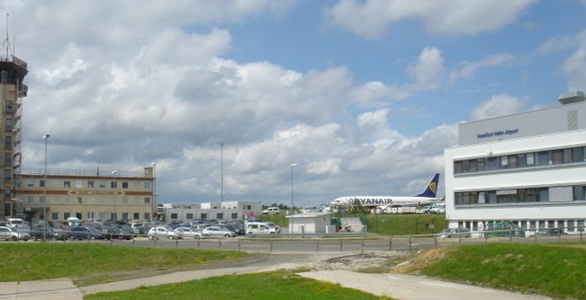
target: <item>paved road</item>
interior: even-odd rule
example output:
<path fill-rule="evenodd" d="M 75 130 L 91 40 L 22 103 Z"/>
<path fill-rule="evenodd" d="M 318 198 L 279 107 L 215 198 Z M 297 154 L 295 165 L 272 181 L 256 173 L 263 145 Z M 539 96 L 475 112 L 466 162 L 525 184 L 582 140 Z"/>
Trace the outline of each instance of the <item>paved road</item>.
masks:
<path fill-rule="evenodd" d="M 551 298 L 533 295 L 526 295 L 462 284 L 441 281 L 418 276 L 387 274 L 367 274 L 341 270 L 333 271 L 317 271 L 300 273 L 301 276 L 318 280 L 331 282 L 345 287 L 362 290 L 380 296 L 385 296 L 405 300 L 458 300 L 463 299 L 486 300 L 551 300 Z"/>

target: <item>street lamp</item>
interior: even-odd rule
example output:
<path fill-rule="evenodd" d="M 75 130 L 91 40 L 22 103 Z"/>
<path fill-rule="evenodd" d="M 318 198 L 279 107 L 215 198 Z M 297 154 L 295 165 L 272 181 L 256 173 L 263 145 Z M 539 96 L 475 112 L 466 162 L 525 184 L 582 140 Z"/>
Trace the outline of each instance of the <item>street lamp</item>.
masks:
<path fill-rule="evenodd" d="M 116 193 L 117 187 L 116 176 L 118 173 L 117 169 L 111 172 L 111 173 L 113 177 L 113 184 L 114 191 L 112 199 L 112 220 L 115 224 L 116 220 L 115 205 L 117 196 Z"/>
<path fill-rule="evenodd" d="M 223 173 L 223 151 L 224 143 L 219 143 L 221 150 L 221 197 L 220 206 L 222 205 L 223 201 L 223 180 L 224 182 Z"/>
<path fill-rule="evenodd" d="M 155 216 L 156 208 L 157 208 L 156 203 L 156 195 L 157 197 L 156 190 L 156 163 L 153 162 L 152 164 L 153 168 L 153 198 L 152 203 L 151 222 Z"/>
<path fill-rule="evenodd" d="M 291 218 L 291 233 L 295 232 L 294 231 L 293 226 L 294 219 L 293 215 L 294 215 L 293 209 L 294 205 L 294 200 L 293 181 L 293 168 L 297 167 L 298 165 L 295 163 L 290 165 L 291 171 L 291 209 L 292 213 Z"/>
<path fill-rule="evenodd" d="M 46 216 L 47 210 L 47 162 L 47 152 L 48 140 L 50 136 L 50 134 L 46 134 L 42 137 L 45 141 L 45 151 L 44 172 L 44 198 L 43 215 L 43 219 L 44 223 L 43 228 L 43 241 L 46 241 L 46 226 L 47 220 Z"/>

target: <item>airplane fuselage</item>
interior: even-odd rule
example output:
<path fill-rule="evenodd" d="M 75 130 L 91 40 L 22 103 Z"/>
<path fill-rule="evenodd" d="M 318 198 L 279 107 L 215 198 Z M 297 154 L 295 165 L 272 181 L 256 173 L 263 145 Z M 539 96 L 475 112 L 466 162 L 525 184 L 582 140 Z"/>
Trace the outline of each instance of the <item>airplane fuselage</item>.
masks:
<path fill-rule="evenodd" d="M 417 206 L 426 205 L 435 202 L 439 200 L 438 198 L 420 197 L 402 197 L 380 196 L 348 196 L 335 199 L 330 205 L 331 206 L 345 207 L 355 205 L 359 205 L 365 207 L 370 207 L 372 208 L 380 206 Z"/>

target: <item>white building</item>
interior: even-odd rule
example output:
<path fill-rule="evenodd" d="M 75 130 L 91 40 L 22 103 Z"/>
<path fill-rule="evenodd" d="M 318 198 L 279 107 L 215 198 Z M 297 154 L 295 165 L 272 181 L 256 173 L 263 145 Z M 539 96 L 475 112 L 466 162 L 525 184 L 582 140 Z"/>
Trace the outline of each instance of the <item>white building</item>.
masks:
<path fill-rule="evenodd" d="M 459 146 L 445 150 L 446 212 L 450 227 L 465 227 L 474 231 L 482 228 L 491 222 L 511 221 L 523 228 L 564 228 L 567 233 L 578 233 L 578 228 L 584 227 L 586 216 L 586 104 L 584 95 L 581 91 L 560 96 L 561 106 L 501 117 L 459 124 Z"/>
<path fill-rule="evenodd" d="M 300 234 L 309 234 L 326 233 L 326 226 L 329 226 L 331 221 L 330 220 L 331 213 L 320 213 L 316 212 L 314 213 L 305 213 L 286 216 L 286 218 L 289 218 L 289 233 Z"/>
<path fill-rule="evenodd" d="M 214 203 L 175 204 L 163 205 L 164 211 L 159 213 L 165 215 L 165 222 L 178 221 L 188 222 L 196 219 L 200 220 L 206 220 L 221 219 L 230 220 L 234 219 L 245 220 L 250 215 L 259 215 L 262 210 L 262 202 L 252 202 L 226 201 L 228 202 Z"/>

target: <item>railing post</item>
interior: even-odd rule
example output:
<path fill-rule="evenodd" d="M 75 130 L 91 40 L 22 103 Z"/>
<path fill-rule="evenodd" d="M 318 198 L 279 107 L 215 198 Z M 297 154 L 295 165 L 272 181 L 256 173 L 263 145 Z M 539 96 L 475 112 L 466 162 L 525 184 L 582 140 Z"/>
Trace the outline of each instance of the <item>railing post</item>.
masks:
<path fill-rule="evenodd" d="M 197 248 L 200 249 L 200 243 L 201 239 L 198 239 L 197 244 Z"/>
<path fill-rule="evenodd" d="M 409 250 L 412 250 L 412 238 L 413 237 L 409 236 Z"/>
<path fill-rule="evenodd" d="M 316 239 L 316 253 L 319 253 L 319 239 Z"/>
<path fill-rule="evenodd" d="M 270 243 L 270 247 L 269 252 L 271 252 L 272 254 L 273 250 L 273 241 L 271 238 Z"/>
<path fill-rule="evenodd" d="M 362 242 L 361 253 L 365 252 L 364 251 L 364 239 L 362 239 Z"/>
<path fill-rule="evenodd" d="M 179 240 L 180 239 L 176 238 L 175 237 L 176 249 L 178 248 Z"/>
<path fill-rule="evenodd" d="M 389 251 L 393 250 L 392 249 L 392 237 L 389 237 Z"/>
<path fill-rule="evenodd" d="M 437 236 L 434 235 L 434 248 L 437 248 Z"/>
<path fill-rule="evenodd" d="M 219 238 L 219 250 L 223 249 L 222 248 L 222 238 Z"/>
<path fill-rule="evenodd" d="M 343 252 L 343 246 L 342 239 L 340 239 L 339 243 L 340 241 L 340 252 Z"/>
<path fill-rule="evenodd" d="M 238 251 L 242 250 L 241 249 L 241 242 L 239 238 L 238 240 Z"/>

